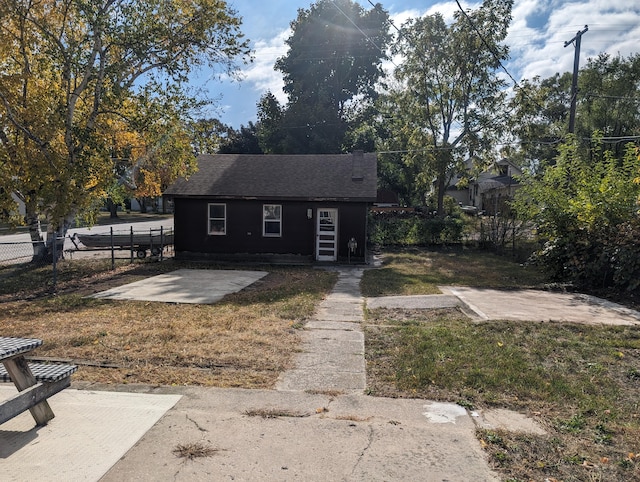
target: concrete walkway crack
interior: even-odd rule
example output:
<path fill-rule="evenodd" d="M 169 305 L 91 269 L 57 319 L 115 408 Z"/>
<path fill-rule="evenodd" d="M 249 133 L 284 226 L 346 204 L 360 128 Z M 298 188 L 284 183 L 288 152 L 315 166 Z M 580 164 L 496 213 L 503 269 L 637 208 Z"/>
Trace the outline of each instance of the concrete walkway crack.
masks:
<path fill-rule="evenodd" d="M 368 428 L 367 444 L 361 451 L 358 455 L 357 459 L 353 467 L 351 474 L 352 476 L 357 473 L 358 468 L 368 450 L 370 449 L 373 443 L 374 439 L 374 427 L 370 425 L 366 428 Z"/>

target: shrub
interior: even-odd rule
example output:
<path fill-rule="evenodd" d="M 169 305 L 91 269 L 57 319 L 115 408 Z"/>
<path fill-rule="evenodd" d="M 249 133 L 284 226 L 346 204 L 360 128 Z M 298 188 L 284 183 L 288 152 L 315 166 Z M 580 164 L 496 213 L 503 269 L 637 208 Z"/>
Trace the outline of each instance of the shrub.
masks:
<path fill-rule="evenodd" d="M 369 243 L 378 246 L 422 246 L 429 245 L 452 244 L 461 242 L 465 224 L 463 220 L 458 216 L 435 217 L 428 213 L 399 211 L 390 212 L 371 213 L 369 219 Z"/>
<path fill-rule="evenodd" d="M 541 177 L 525 176 L 515 204 L 519 214 L 533 220 L 539 233 L 546 241 L 543 249 L 537 253 L 536 259 L 557 279 L 571 282 L 581 287 L 592 288 L 614 287 L 623 290 L 635 290 L 640 288 L 640 174 L 640 157 L 635 146 L 629 144 L 623 159 L 617 159 L 597 142 L 588 155 L 580 152 L 574 140 L 561 147 L 555 165 L 548 167 Z"/>

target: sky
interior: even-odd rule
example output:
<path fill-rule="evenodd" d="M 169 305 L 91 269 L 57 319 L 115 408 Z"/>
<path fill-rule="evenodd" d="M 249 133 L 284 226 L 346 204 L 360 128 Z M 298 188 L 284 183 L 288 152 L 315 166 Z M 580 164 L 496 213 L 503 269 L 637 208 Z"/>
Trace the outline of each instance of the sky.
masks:
<path fill-rule="evenodd" d="M 565 42 L 572 40 L 588 24 L 588 31 L 581 37 L 580 66 L 584 66 L 588 58 L 604 53 L 626 57 L 640 51 L 640 0 L 514 0 L 513 17 L 505 43 L 510 49 L 510 60 L 505 65 L 510 75 L 517 81 L 536 77 L 546 78 L 558 73 L 573 71 L 574 45 L 565 46 Z M 273 69 L 276 59 L 286 53 L 285 41 L 291 33 L 290 24 L 297 16 L 298 8 L 308 9 L 314 0 L 228 0 L 228 4 L 239 14 L 243 23 L 241 29 L 253 49 L 254 61 L 250 64 L 241 66 L 241 82 L 205 72 L 200 73 L 201 84 L 210 97 L 217 100 L 217 108 L 209 113 L 218 118 L 224 123 L 235 128 L 256 121 L 256 104 L 262 95 L 269 90 L 284 104 L 286 97 L 282 92 L 282 75 Z M 372 0 L 373 4 L 380 3 L 389 14 L 394 24 L 399 28 L 407 19 L 440 12 L 445 19 L 452 19 L 458 7 L 455 1 L 395 0 Z M 481 2 L 459 1 L 464 9 L 476 9 Z M 369 0 L 355 0 L 367 10 L 372 8 Z M 512 86 L 513 81 L 503 74 Z"/>

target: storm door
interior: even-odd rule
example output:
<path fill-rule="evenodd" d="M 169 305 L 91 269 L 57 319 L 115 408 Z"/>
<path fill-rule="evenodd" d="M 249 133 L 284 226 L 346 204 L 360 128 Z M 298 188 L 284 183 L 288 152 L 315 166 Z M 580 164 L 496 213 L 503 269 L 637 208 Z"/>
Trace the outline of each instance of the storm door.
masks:
<path fill-rule="evenodd" d="M 338 239 L 338 209 L 320 208 L 317 211 L 317 227 L 316 260 L 321 261 L 337 261 L 338 245 L 337 246 Z"/>

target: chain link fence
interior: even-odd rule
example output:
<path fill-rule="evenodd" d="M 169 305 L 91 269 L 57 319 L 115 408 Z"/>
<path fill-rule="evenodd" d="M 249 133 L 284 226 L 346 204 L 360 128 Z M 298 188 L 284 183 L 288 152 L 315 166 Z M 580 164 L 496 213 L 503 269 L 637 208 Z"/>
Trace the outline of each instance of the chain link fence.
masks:
<path fill-rule="evenodd" d="M 30 240 L 29 234 L 13 234 L 0 236 L 0 273 L 17 270 L 38 270 L 43 278 L 43 282 L 55 286 L 57 278 L 59 262 L 85 262 L 91 259 L 110 260 L 112 270 L 118 260 L 127 260 L 132 263 L 138 260 L 148 259 L 155 261 L 173 257 L 173 230 L 164 228 L 143 230 L 136 230 L 132 228 L 125 230 L 111 230 L 96 234 L 85 234 L 75 233 L 68 236 L 58 238 L 56 243 L 46 239 L 35 242 Z"/>

